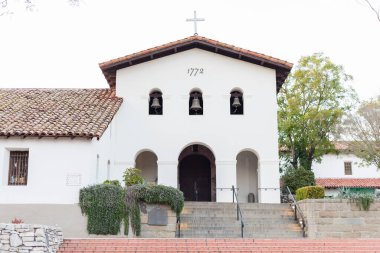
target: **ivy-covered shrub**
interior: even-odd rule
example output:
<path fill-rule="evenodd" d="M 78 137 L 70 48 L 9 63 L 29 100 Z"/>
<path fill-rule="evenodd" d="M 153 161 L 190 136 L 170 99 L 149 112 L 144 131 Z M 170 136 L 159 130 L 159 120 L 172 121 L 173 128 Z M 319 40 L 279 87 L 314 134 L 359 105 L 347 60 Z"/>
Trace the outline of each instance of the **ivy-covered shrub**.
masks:
<path fill-rule="evenodd" d="M 342 190 L 342 187 L 339 191 L 338 199 L 339 198 L 348 199 L 351 201 L 356 203 L 356 204 L 360 209 L 361 210 L 368 211 L 376 196 L 374 193 L 366 192 L 352 192 L 348 190 L 343 188 Z"/>
<path fill-rule="evenodd" d="M 88 218 L 87 223 L 87 230 L 89 234 L 99 234 L 104 235 L 108 234 L 115 235 L 119 233 L 122 219 L 124 218 L 126 213 L 125 198 L 125 192 L 122 187 L 111 184 L 100 184 L 96 185 L 85 187 L 80 190 L 79 204 L 83 215 L 86 214 Z"/>
<path fill-rule="evenodd" d="M 294 194 L 296 190 L 302 187 L 315 185 L 315 178 L 314 173 L 310 170 L 309 170 L 302 168 L 293 169 L 295 168 L 288 168 L 284 174 L 281 179 L 282 179 L 284 185 L 289 187 L 290 191 Z"/>
<path fill-rule="evenodd" d="M 106 180 L 102 183 L 105 184 L 109 184 L 117 186 L 121 186 L 120 182 L 117 180 Z"/>
<path fill-rule="evenodd" d="M 152 204 L 164 204 L 169 205 L 174 212 L 178 215 L 180 214 L 183 208 L 184 204 L 184 197 L 182 192 L 175 188 L 167 186 L 161 185 L 138 184 L 126 188 L 127 217 L 125 223 L 126 233 L 128 230 L 129 224 L 129 216 L 131 220 L 131 227 L 134 234 L 138 236 L 141 232 L 140 206 L 140 202 L 144 202 Z"/>
<path fill-rule="evenodd" d="M 320 186 L 305 186 L 307 187 L 303 187 L 296 190 L 296 200 L 299 201 L 305 199 L 320 199 L 324 198 L 325 195 L 324 188 Z"/>
<path fill-rule="evenodd" d="M 143 184 L 144 182 L 144 180 L 141 175 L 141 170 L 137 168 L 128 168 L 124 171 L 123 176 L 123 181 L 125 182 L 125 186 L 129 187 L 130 186 L 138 184 Z"/>

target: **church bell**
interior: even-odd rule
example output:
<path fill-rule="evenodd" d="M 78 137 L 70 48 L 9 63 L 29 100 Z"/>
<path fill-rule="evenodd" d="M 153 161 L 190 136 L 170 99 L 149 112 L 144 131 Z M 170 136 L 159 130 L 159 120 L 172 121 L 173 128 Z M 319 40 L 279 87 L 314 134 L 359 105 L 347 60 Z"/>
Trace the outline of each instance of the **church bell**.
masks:
<path fill-rule="evenodd" d="M 159 102 L 159 99 L 157 98 L 153 98 L 153 101 L 151 107 L 152 108 L 156 109 L 161 108 L 161 106 Z"/>
<path fill-rule="evenodd" d="M 241 104 L 238 97 L 235 97 L 233 101 L 233 102 L 232 106 L 236 108 L 241 106 Z"/>
<path fill-rule="evenodd" d="M 198 98 L 196 97 L 195 97 L 192 102 L 192 104 L 190 108 L 191 110 L 196 111 L 201 110 L 202 108 L 200 104 L 200 102 Z"/>

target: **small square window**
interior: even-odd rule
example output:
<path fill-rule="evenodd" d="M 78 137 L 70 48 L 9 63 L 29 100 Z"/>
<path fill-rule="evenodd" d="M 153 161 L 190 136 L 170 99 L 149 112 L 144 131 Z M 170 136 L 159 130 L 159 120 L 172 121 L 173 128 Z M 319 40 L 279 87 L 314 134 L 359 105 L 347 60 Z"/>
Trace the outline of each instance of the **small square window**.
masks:
<path fill-rule="evenodd" d="M 345 175 L 352 175 L 352 162 L 344 162 L 344 171 Z"/>
<path fill-rule="evenodd" d="M 8 185 L 27 185 L 28 169 L 28 160 L 29 152 L 27 151 L 10 151 L 9 164 Z"/>

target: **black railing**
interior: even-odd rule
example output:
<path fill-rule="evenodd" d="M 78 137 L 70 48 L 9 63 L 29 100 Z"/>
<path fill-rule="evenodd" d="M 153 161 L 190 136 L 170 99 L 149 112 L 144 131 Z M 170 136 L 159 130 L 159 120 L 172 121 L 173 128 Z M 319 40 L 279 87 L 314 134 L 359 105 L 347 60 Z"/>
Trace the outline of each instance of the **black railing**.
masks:
<path fill-rule="evenodd" d="M 235 203 L 235 199 L 236 199 L 237 209 L 237 221 L 238 219 L 238 222 L 240 217 L 241 227 L 241 237 L 244 238 L 244 224 L 243 217 L 241 211 L 241 210 L 237 196 L 237 194 L 236 190 L 234 186 L 232 186 L 233 196 L 233 203 Z"/>
<path fill-rule="evenodd" d="M 180 215 L 177 216 L 176 225 L 176 232 L 175 236 L 176 238 L 180 238 L 181 236 L 181 222 Z"/>
<path fill-rule="evenodd" d="M 306 237 L 306 232 L 307 226 L 306 219 L 305 219 L 301 209 L 299 207 L 296 200 L 290 190 L 288 186 L 286 186 L 286 190 L 287 190 L 290 202 L 290 204 L 294 212 L 294 216 L 295 220 L 299 223 L 303 231 L 303 237 Z"/>

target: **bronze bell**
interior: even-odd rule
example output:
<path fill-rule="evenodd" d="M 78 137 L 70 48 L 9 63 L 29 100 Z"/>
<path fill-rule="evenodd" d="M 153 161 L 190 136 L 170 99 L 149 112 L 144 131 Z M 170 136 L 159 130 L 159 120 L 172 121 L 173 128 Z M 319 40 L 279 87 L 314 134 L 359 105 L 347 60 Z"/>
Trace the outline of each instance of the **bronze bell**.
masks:
<path fill-rule="evenodd" d="M 159 102 L 159 99 L 157 98 L 153 98 L 153 101 L 151 107 L 152 108 L 156 109 L 161 108 L 161 106 Z"/>
<path fill-rule="evenodd" d="M 192 102 L 192 104 L 190 108 L 190 110 L 197 111 L 202 109 L 202 107 L 201 107 L 199 99 L 196 97 L 195 97 Z"/>
<path fill-rule="evenodd" d="M 241 106 L 241 104 L 238 97 L 235 97 L 233 101 L 233 102 L 232 106 L 236 108 Z"/>

